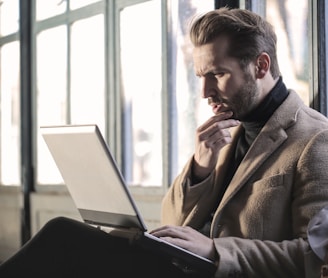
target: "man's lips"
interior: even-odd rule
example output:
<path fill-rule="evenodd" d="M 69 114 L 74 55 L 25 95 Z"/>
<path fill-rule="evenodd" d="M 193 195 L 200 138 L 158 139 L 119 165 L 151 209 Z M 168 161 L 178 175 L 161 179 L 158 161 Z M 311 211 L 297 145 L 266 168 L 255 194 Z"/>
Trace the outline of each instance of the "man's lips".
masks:
<path fill-rule="evenodd" d="M 221 105 L 220 105 L 213 103 L 210 105 L 212 108 L 212 110 L 215 115 L 219 114 L 220 112 Z"/>
<path fill-rule="evenodd" d="M 212 108 L 213 113 L 216 115 L 219 115 L 217 114 L 228 111 L 232 110 L 223 103 L 224 102 L 219 101 L 215 101 L 211 98 L 208 98 L 208 103 Z"/>

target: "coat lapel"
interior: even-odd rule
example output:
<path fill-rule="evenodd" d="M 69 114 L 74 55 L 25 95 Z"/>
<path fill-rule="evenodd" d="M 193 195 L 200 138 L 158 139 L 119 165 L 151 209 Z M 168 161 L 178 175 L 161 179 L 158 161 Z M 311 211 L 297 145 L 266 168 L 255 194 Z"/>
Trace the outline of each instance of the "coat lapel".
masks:
<path fill-rule="evenodd" d="M 222 210 L 227 203 L 245 184 L 256 171 L 271 155 L 288 137 L 288 136 L 285 130 L 296 122 L 297 111 L 300 105 L 299 98 L 295 96 L 296 92 L 290 92 L 290 96 L 275 112 L 261 131 L 249 149 L 233 177 L 222 199 L 218 208 L 217 213 Z M 231 153 L 234 148 L 233 146 L 227 150 Z"/>
<path fill-rule="evenodd" d="M 248 151 L 245 156 L 232 179 L 224 195 L 220 204 L 219 209 L 225 206 L 226 204 L 238 191 L 249 179 L 270 155 L 287 139 L 287 133 L 282 129 L 275 132 L 274 136 L 267 134 L 269 133 L 261 132 L 252 145 Z"/>

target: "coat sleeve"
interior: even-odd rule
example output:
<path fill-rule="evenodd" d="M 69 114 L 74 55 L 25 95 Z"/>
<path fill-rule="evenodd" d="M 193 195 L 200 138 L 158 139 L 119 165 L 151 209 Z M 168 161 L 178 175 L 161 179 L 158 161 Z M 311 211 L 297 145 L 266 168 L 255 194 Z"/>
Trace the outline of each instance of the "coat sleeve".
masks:
<path fill-rule="evenodd" d="M 283 277 L 305 277 L 305 270 L 302 263 L 311 251 L 305 239 L 301 239 L 288 240 L 280 242 L 265 241 L 254 239 L 245 239 L 234 237 L 223 237 L 214 239 L 217 251 L 219 255 L 219 265 L 215 277 L 260 277 L 270 278 Z M 298 268 L 297 263 L 300 262 L 300 267 Z"/>
<path fill-rule="evenodd" d="M 193 186 L 191 179 L 191 170 L 193 157 L 191 158 L 182 171 L 180 175 L 178 175 L 169 189 L 162 202 L 162 212 L 161 219 L 162 225 L 177 225 L 182 226 L 187 225 L 197 229 L 202 227 L 217 204 L 217 193 L 218 189 L 215 185 L 215 175 L 214 173 L 202 182 Z"/>
<path fill-rule="evenodd" d="M 296 162 L 292 180 L 290 200 L 291 204 L 291 232 L 289 237 L 278 241 L 230 235 L 223 237 L 213 238 L 219 258 L 218 268 L 215 277 L 294 277 L 306 277 L 308 272 L 317 273 L 308 277 L 319 277 L 320 271 L 318 261 L 307 242 L 307 225 L 311 218 L 322 208 L 328 204 L 328 131 L 324 130 L 313 136 L 301 153 Z M 216 203 L 210 196 L 215 196 L 214 177 L 210 176 L 207 180 L 200 184 L 192 186 L 188 180 L 190 175 L 191 161 L 190 161 L 175 181 L 163 201 L 162 219 L 164 224 L 185 225 L 190 225 L 196 229 L 201 226 L 203 222 L 198 222 L 194 219 L 205 218 L 208 211 L 204 213 L 202 205 L 212 206 Z M 250 205 L 246 201 L 245 205 Z"/>
<path fill-rule="evenodd" d="M 179 175 L 178 175 L 169 189 L 162 202 L 162 212 L 161 219 L 163 225 L 167 224 L 176 225 L 187 225 L 197 229 L 201 228 L 212 212 L 217 209 L 218 196 L 221 189 L 221 185 L 225 175 L 220 173 L 226 173 L 228 164 L 225 162 L 230 160 L 232 156 L 240 134 L 244 129 L 240 127 L 236 127 L 231 130 L 233 141 L 221 150 L 218 162 L 216 166 L 216 170 L 212 172 L 212 174 L 203 181 L 197 184 L 192 184 L 191 179 L 191 174 L 193 159 L 193 157 L 191 157 Z"/>

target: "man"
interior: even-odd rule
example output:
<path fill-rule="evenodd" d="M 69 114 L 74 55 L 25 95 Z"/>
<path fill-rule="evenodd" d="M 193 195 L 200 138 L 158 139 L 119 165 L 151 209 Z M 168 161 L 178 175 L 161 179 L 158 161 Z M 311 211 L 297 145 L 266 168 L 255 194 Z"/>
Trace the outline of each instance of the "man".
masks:
<path fill-rule="evenodd" d="M 270 25 L 259 17 L 245 10 L 233 10 L 222 9 L 208 13 L 201 17 L 191 26 L 191 40 L 195 47 L 193 54 L 195 70 L 202 82 L 202 96 L 209 99 L 215 115 L 197 129 L 195 154 L 175 181 L 163 202 L 163 223 L 173 225 L 160 228 L 154 234 L 171 242 L 208 257 L 217 257 L 218 266 L 217 275 L 223 277 L 303 277 L 305 255 L 309 249 L 307 239 L 307 225 L 314 213 L 328 203 L 327 145 L 328 141 L 327 119 L 318 113 L 305 106 L 295 92 L 287 90 L 279 74 L 276 52 L 276 37 Z M 202 238 L 195 230 L 203 231 L 205 235 L 213 238 L 214 246 L 208 237 Z M 238 125 L 237 119 L 242 122 L 232 136 L 229 130 Z"/>
<path fill-rule="evenodd" d="M 222 8 L 199 17 L 191 26 L 191 39 L 195 47 L 193 54 L 196 73 L 202 81 L 202 97 L 209 99 L 214 115 L 197 129 L 195 153 L 173 184 L 163 201 L 162 226 L 152 232 L 156 236 L 215 261 L 217 265 L 216 277 L 305 277 L 307 256 L 311 251 L 307 239 L 307 225 L 312 216 L 328 203 L 328 158 L 327 151 L 328 121 L 324 116 L 304 105 L 295 92 L 287 90 L 280 76 L 276 55 L 276 37 L 270 25 L 254 13 L 244 10 Z M 40 260 L 40 273 L 55 271 L 63 277 L 93 270 L 95 275 L 101 271 L 109 277 L 127 277 L 131 274 L 147 277 L 191 277 L 157 254 L 152 254 L 139 247 L 132 246 L 85 225 L 64 219 L 55 219 L 48 223 L 31 242 L 0 268 L 0 277 L 9 277 L 17 269 L 24 269 L 25 274 L 35 274 L 31 269 Z"/>

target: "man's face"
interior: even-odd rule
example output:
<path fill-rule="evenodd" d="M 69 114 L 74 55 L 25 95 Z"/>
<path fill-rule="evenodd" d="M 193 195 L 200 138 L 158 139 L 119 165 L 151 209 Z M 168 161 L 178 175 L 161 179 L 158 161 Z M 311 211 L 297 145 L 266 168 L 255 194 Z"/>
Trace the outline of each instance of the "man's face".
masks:
<path fill-rule="evenodd" d="M 209 103 L 212 107 L 213 113 L 218 114 L 221 112 L 231 110 L 234 118 L 242 121 L 248 113 L 256 107 L 260 100 L 260 93 L 256 81 L 254 71 L 256 65 L 252 62 L 244 72 L 240 66 L 239 61 L 235 58 L 230 57 L 226 54 L 229 47 L 229 43 L 227 37 L 219 37 L 211 43 L 206 44 L 195 48 L 193 54 L 194 64 L 196 75 L 200 77 L 202 82 L 201 89 L 203 98 L 208 98 Z"/>

